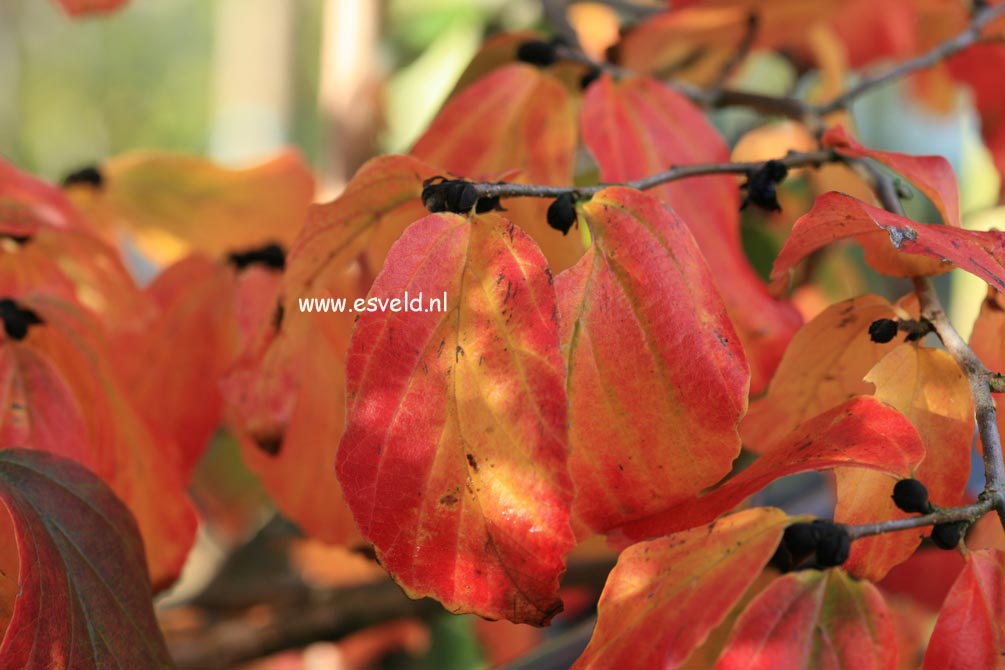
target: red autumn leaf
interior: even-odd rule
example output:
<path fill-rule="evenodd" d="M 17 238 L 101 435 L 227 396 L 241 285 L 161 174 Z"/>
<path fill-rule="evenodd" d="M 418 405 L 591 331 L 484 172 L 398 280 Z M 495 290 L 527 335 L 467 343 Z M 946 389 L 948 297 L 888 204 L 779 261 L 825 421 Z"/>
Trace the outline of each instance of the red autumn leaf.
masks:
<path fill-rule="evenodd" d="M 412 149 L 413 156 L 463 177 L 476 180 L 496 180 L 502 174 L 518 169 L 516 177 L 507 181 L 564 186 L 572 184 L 574 158 L 577 142 L 575 106 L 567 90 L 559 80 L 545 71 L 525 63 L 513 63 L 496 69 L 450 99 Z M 506 199 L 507 217 L 521 225 L 541 246 L 555 273 L 571 265 L 582 255 L 582 246 L 577 235 L 563 236 L 548 226 L 546 220 L 547 201 L 536 198 Z"/>
<path fill-rule="evenodd" d="M 729 161 L 729 151 L 724 141 L 698 108 L 681 95 L 654 79 L 642 77 L 615 82 L 607 75 L 589 87 L 584 97 L 581 118 L 584 142 L 599 165 L 603 181 L 622 182 L 647 176 L 676 164 Z M 652 191 L 671 207 L 689 227 L 712 270 L 715 282 L 746 352 L 751 369 L 751 393 L 758 393 L 766 386 L 801 319 L 791 304 L 773 299 L 745 256 L 740 241 L 738 183 L 732 175 L 713 175 L 668 183 Z"/>
<path fill-rule="evenodd" d="M 993 287 L 989 287 L 987 295 L 982 305 L 969 340 L 970 347 L 988 369 L 996 371 L 1005 371 L 1005 295 Z M 997 422 L 1000 435 L 1005 433 L 1005 397 L 998 393 L 994 397 L 997 413 Z M 978 439 L 977 445 L 983 451 L 983 445 Z"/>
<path fill-rule="evenodd" d="M 609 539 L 619 545 L 658 536 L 708 523 L 776 479 L 800 472 L 829 469 L 842 466 L 866 468 L 907 476 L 924 456 L 924 448 L 916 430 L 903 415 L 886 405 L 870 397 L 858 397 L 806 421 L 791 435 L 769 449 L 750 466 L 705 495 L 644 518 L 626 524 L 609 534 Z"/>
<path fill-rule="evenodd" d="M 412 597 L 434 596 L 452 611 L 474 612 L 486 617 L 543 625 L 562 608 L 556 594 L 566 555 L 575 543 L 569 521 L 572 493 L 567 467 L 565 371 L 560 351 L 555 295 L 550 272 L 539 249 L 523 231 L 494 214 L 468 219 L 455 215 L 431 215 L 413 224 L 395 244 L 369 295 L 385 301 L 408 295 L 447 296 L 447 311 L 406 312 L 366 312 L 359 315 L 347 358 L 347 427 L 338 449 L 337 472 L 348 503 L 364 536 L 373 543 L 380 561 Z"/>
<path fill-rule="evenodd" d="M 200 256 L 190 256 L 165 269 L 147 289 L 148 296 L 160 311 L 146 333 L 134 339 L 129 350 L 119 357 L 127 388 L 136 405 L 157 431 L 170 436 L 178 446 L 180 470 L 187 479 L 204 452 L 213 434 L 223 419 L 224 405 L 219 383 L 261 321 L 266 321 L 275 306 L 280 271 L 260 265 L 240 269 Z M 173 350 L 185 351 L 184 358 L 164 356 L 161 352 Z"/>
<path fill-rule="evenodd" d="M 871 583 L 852 580 L 840 568 L 825 571 L 807 570 L 782 576 L 758 595 L 741 615 L 724 652 L 716 665 L 716 670 L 896 670 L 898 651 L 892 619 L 881 594 Z"/>
<path fill-rule="evenodd" d="M 967 378 L 951 356 L 947 352 L 906 343 L 899 346 L 884 357 L 864 379 L 876 385 L 875 397 L 900 411 L 917 429 L 925 448 L 925 458 L 911 475 L 926 485 L 932 504 L 947 507 L 960 504 L 970 473 L 970 453 L 974 430 L 974 409 Z M 911 516 L 897 508 L 890 497 L 896 480 L 885 474 L 861 469 L 837 468 L 835 472 L 837 487 L 837 503 L 833 518 L 841 523 L 858 524 Z M 852 576 L 880 581 L 893 566 L 909 558 L 918 545 L 925 531 L 915 530 L 863 538 L 853 543 L 849 559 L 843 566 Z"/>
<path fill-rule="evenodd" d="M 926 652 L 923 666 L 924 670 L 988 670 L 1005 668 L 1005 553 L 998 550 L 980 550 L 967 553 L 966 563 L 943 604 Z"/>
<path fill-rule="evenodd" d="M 598 604 L 598 620 L 589 645 L 572 667 L 581 670 L 619 668 L 676 668 L 707 636 L 743 595 L 775 552 L 785 527 L 792 521 L 782 511 L 771 508 L 755 508 L 722 518 L 711 525 L 636 544 L 623 551 L 609 576 Z"/>
<path fill-rule="evenodd" d="M 68 14 L 75 17 L 88 15 L 109 13 L 125 5 L 129 0 L 58 0 L 59 3 Z"/>
<path fill-rule="evenodd" d="M 0 158 L 0 226 L 6 235 L 27 236 L 33 235 L 41 228 L 53 228 L 66 229 L 87 228 L 87 224 L 64 193 L 58 189 L 26 173 L 20 171 Z"/>
<path fill-rule="evenodd" d="M 0 339 L 0 398 L 4 398 L 4 412 L 0 417 L 0 449 L 21 446 L 69 457 L 95 471 L 127 505 L 136 518 L 147 549 L 150 577 L 156 590 L 163 589 L 177 577 L 195 535 L 196 519 L 185 493 L 174 444 L 150 429 L 127 395 L 99 328 L 72 305 L 43 297 L 21 297 L 17 303 L 35 312 L 43 323 L 30 326 L 24 340 Z"/>
<path fill-rule="evenodd" d="M 947 61 L 947 66 L 953 78 L 969 86 L 974 96 L 974 104 L 980 116 L 980 128 L 984 141 L 991 153 L 995 165 L 1000 173 L 1005 173 L 1005 100 L 1001 94 L 1000 85 L 1001 73 L 1005 67 L 1005 46 L 997 40 L 989 40 L 985 43 L 978 43 L 955 55 Z"/>
<path fill-rule="evenodd" d="M 251 248 L 274 242 L 289 246 L 303 222 L 314 195 L 314 181 L 311 173 L 298 154 L 289 150 L 266 162 L 244 169 L 225 168 L 200 157 L 158 152 L 130 152 L 110 159 L 101 165 L 102 185 L 73 185 L 67 191 L 77 205 L 107 236 L 116 237 L 125 230 L 142 251 L 159 262 L 168 263 L 196 251 L 218 258 L 233 250 Z"/>
<path fill-rule="evenodd" d="M 929 545 L 918 550 L 906 561 L 892 568 L 879 585 L 885 593 L 895 594 L 908 598 L 931 611 L 933 615 L 940 609 L 945 598 L 964 565 L 964 560 L 958 552 L 942 550 Z"/>
<path fill-rule="evenodd" d="M 333 543 L 347 542 L 357 535 L 332 467 L 339 438 L 344 430 L 345 354 L 356 315 L 348 309 L 317 314 L 301 312 L 300 299 L 345 299 L 350 308 L 355 300 L 364 298 L 391 245 L 411 222 L 427 214 L 420 201 L 423 180 L 440 173 L 437 169 L 409 156 L 377 157 L 361 167 L 340 197 L 330 203 L 312 207 L 306 223 L 286 259 L 286 267 L 280 283 L 278 303 L 264 320 L 224 378 L 223 389 L 231 420 L 248 439 L 241 440 L 247 464 L 257 473 L 279 508 L 311 536 Z"/>
<path fill-rule="evenodd" d="M 864 381 L 865 374 L 897 343 L 878 344 L 872 341 L 868 332 L 870 324 L 877 319 L 898 317 L 893 307 L 883 297 L 864 295 L 832 305 L 800 329 L 792 339 L 765 395 L 751 402 L 750 410 L 741 423 L 740 429 L 745 447 L 759 453 L 771 447 L 797 428 L 802 422 L 855 396 L 871 394 L 872 386 Z"/>
<path fill-rule="evenodd" d="M 131 514 L 99 478 L 77 464 L 49 454 L 19 449 L 0 450 L 0 527 L 0 553 L 16 546 L 17 552 L 0 575 L 0 613 L 11 612 L 9 620 L 0 615 L 0 667 L 39 670 L 70 668 L 77 670 L 98 670 L 109 667 L 132 668 L 173 668 L 153 611 L 150 585 L 147 578 L 143 546 Z"/>
<path fill-rule="evenodd" d="M 834 241 L 865 236 L 877 236 L 885 239 L 892 249 L 905 253 L 940 260 L 939 272 L 947 271 L 954 265 L 981 278 L 1000 289 L 1005 287 L 1005 234 L 995 231 L 972 231 L 947 226 L 918 223 L 836 192 L 818 196 L 811 211 L 799 218 L 774 264 L 771 277 L 775 291 L 784 289 L 791 269 L 801 260 L 814 251 Z M 870 256 L 870 247 L 866 245 L 866 259 L 881 272 L 901 277 L 903 268 L 895 264 L 878 262 Z"/>
<path fill-rule="evenodd" d="M 941 156 L 918 156 L 902 153 L 881 151 L 867 148 L 852 139 L 840 125 L 828 129 L 821 139 L 822 145 L 834 148 L 840 155 L 854 157 L 867 157 L 885 165 L 905 177 L 930 199 L 940 214 L 945 225 L 961 227 L 960 216 L 959 186 L 951 165 L 947 159 Z"/>
<path fill-rule="evenodd" d="M 557 277 L 562 336 L 569 367 L 570 472 L 578 488 L 574 514 L 592 529 L 599 532 L 687 500 L 726 476 L 741 447 L 736 425 L 745 409 L 749 376 L 744 355 L 707 266 L 687 226 L 657 198 L 621 186 L 600 191 L 583 209 L 594 243 L 577 264 Z"/>

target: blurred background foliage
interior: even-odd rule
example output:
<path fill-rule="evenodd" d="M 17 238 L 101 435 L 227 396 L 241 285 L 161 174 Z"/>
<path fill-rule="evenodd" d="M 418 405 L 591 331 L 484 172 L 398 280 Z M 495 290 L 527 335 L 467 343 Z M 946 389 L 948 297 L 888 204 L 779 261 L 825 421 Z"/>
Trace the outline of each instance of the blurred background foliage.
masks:
<path fill-rule="evenodd" d="M 108 17 L 72 21 L 54 3 L 37 0 L 1 0 L 0 11 L 0 155 L 19 167 L 55 182 L 76 168 L 140 147 L 204 155 L 230 165 L 247 165 L 290 145 L 297 147 L 319 175 L 319 201 L 332 198 L 363 160 L 377 153 L 407 151 L 455 86 L 465 68 L 486 38 L 502 31 L 546 29 L 540 0 L 135 0 Z M 938 110 L 916 98 L 909 82 L 898 82 L 861 97 L 850 110 L 862 142 L 870 147 L 918 154 L 939 153 L 951 160 L 960 181 L 965 225 L 976 228 L 1005 227 L 1005 209 L 996 206 L 1001 181 L 984 147 L 969 92 L 960 86 Z M 484 650 L 474 642 L 494 639 L 479 619 L 441 614 L 434 619 L 424 667 L 469 669 L 483 664 Z M 795 142 L 790 122 L 772 122 L 753 134 L 754 114 L 733 109 L 714 112 L 713 119 L 742 161 L 776 157 Z M 198 500 L 201 487 L 212 486 L 205 499 L 264 496 L 239 466 L 236 448 L 222 435 L 203 462 L 192 491 Z M 861 253 L 852 248 L 829 257 L 820 274 L 830 300 L 870 291 L 897 298 L 907 286 L 862 270 Z M 815 72 L 799 76 L 787 60 L 775 54 L 755 53 L 737 74 L 733 86 L 767 94 L 779 94 L 817 84 Z M 956 270 L 940 282 L 961 332 L 967 335 L 984 292 L 983 282 Z M 744 241 L 756 267 L 766 276 L 777 249 L 779 235 L 766 215 L 748 210 L 744 216 Z M 816 476 L 784 483 L 769 493 L 792 511 L 819 514 L 831 504 Z M 498 624 L 495 640 L 517 653 L 540 642 L 540 634 L 515 633 Z M 786 181 L 783 201 L 804 209 L 811 190 L 804 174 Z M 930 206 L 921 196 L 908 203 L 909 214 L 924 221 Z M 214 546 L 203 538 L 201 559 L 215 571 L 225 556 L 206 557 Z M 333 559 L 324 557 L 293 561 L 301 573 Z M 393 667 L 416 667 L 400 657 Z M 257 502 L 236 506 L 237 510 L 256 508 Z M 284 556 L 276 573 L 289 569 Z M 194 580 L 200 588 L 212 574 Z"/>

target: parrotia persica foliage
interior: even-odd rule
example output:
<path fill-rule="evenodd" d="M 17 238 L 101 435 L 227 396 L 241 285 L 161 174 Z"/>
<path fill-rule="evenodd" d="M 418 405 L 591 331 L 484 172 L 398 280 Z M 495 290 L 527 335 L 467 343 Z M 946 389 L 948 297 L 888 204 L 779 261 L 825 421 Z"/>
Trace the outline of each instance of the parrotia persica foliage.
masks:
<path fill-rule="evenodd" d="M 436 598 L 447 610 L 544 627 L 563 611 L 563 578 L 580 542 L 598 534 L 619 554 L 599 596 L 596 629 L 574 668 L 875 669 L 973 670 L 1005 667 L 1005 588 L 1001 529 L 967 510 L 989 511 L 1005 484 L 989 466 L 989 490 L 975 501 L 966 494 L 975 426 L 989 464 L 1001 458 L 985 370 L 1005 369 L 1005 234 L 963 228 L 958 182 L 947 159 L 868 148 L 839 111 L 877 81 L 852 72 L 899 60 L 897 75 L 926 71 L 906 89 L 939 110 L 943 91 L 969 86 L 990 156 L 1005 167 L 1004 10 L 994 2 L 971 15 L 965 3 L 690 0 L 623 25 L 616 44 L 602 44 L 580 18 L 576 40 L 523 33 L 488 39 L 411 152 L 367 161 L 334 201 L 314 203 L 315 176 L 293 150 L 246 169 L 225 168 L 203 158 L 136 149 L 73 172 L 57 187 L 0 161 L 0 635 L 0 668 L 171 667 L 170 655 L 152 610 L 152 595 L 177 579 L 200 522 L 213 524 L 212 510 L 193 508 L 187 486 L 214 433 L 227 430 L 279 510 L 312 538 L 347 546 L 367 545 L 408 596 Z M 750 503 L 750 497 L 784 476 L 810 471 L 831 471 L 834 516 L 818 520 Z M 951 330 L 926 278 L 959 267 L 990 286 L 969 345 Z M 784 53 L 810 75 L 796 100 L 737 92 L 749 51 Z M 735 104 L 794 120 L 750 131 L 731 149 L 707 111 Z M 914 278 L 915 292 L 893 303 L 879 295 L 834 296 L 818 277 L 837 273 L 842 286 L 862 286 L 871 275 Z M 158 264 L 157 278 L 140 288 L 122 261 L 122 243 Z M 125 1 L 59 0 L 70 17 L 114 11 Z M 771 271 L 759 276 L 741 236 L 741 212 L 769 249 L 750 252 Z M 931 207 L 924 223 L 904 216 L 898 192 L 920 192 Z M 860 246 L 866 267 L 849 263 L 843 240 Z M 741 149 L 766 142 L 763 156 L 748 163 Z M 841 96 L 839 81 L 864 82 Z M 946 350 L 924 341 L 934 331 Z"/>

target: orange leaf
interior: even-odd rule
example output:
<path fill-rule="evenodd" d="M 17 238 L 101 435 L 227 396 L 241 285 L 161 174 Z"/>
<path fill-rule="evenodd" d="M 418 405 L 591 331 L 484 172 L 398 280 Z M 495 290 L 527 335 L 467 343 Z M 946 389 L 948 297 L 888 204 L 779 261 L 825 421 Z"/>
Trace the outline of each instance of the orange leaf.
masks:
<path fill-rule="evenodd" d="M 97 670 L 110 667 L 133 668 L 174 668 L 153 612 L 151 591 L 146 572 L 143 547 L 130 512 L 100 480 L 78 464 L 47 454 L 19 449 L 0 450 L 0 514 L 5 520 L 0 522 L 0 546 L 18 548 L 12 572 L 0 573 L 0 666 L 5 668 Z M 5 610 L 12 612 L 7 626 L 2 615 Z"/>
<path fill-rule="evenodd" d="M 495 69 L 449 100 L 412 149 L 412 155 L 460 176 L 475 180 L 493 180 L 510 170 L 518 170 L 516 182 L 564 186 L 572 183 L 574 158 L 577 142 L 575 107 L 567 90 L 557 78 L 539 68 L 523 63 L 512 63 Z M 520 224 L 542 248 L 554 271 L 559 271 L 573 264 L 582 255 L 582 246 L 577 236 L 562 236 L 546 224 L 547 202 L 536 198 L 504 200 L 508 218 Z"/>
<path fill-rule="evenodd" d="M 864 295 L 832 305 L 798 331 L 790 343 L 765 395 L 751 403 L 750 411 L 739 426 L 745 447 L 760 453 L 777 443 L 804 421 L 857 395 L 869 394 L 873 388 L 862 380 L 871 367 L 894 347 L 895 343 L 880 344 L 872 342 L 868 332 L 869 325 L 879 318 L 897 318 L 894 309 L 885 299 L 872 295 Z"/>
<path fill-rule="evenodd" d="M 107 234 L 115 236 L 124 226 L 143 252 L 159 262 L 168 263 L 196 250 L 213 257 L 220 257 L 235 249 L 251 248 L 274 242 L 289 246 L 303 221 L 313 196 L 315 181 L 297 153 L 284 153 L 267 162 L 245 169 L 225 168 L 199 157 L 158 152 L 132 152 L 109 159 L 100 168 L 103 179 L 101 187 L 73 186 L 67 191 L 82 210 Z"/>
<path fill-rule="evenodd" d="M 609 534 L 609 540 L 620 545 L 693 527 L 709 522 L 778 478 L 800 472 L 828 469 L 841 466 L 867 468 L 906 476 L 924 456 L 924 448 L 916 430 L 905 417 L 886 405 L 870 397 L 858 397 L 806 421 L 783 441 L 769 449 L 751 465 L 704 496 L 684 502 L 659 513 L 626 524 Z"/>
<path fill-rule="evenodd" d="M 422 182 L 439 171 L 414 157 L 382 156 L 369 161 L 358 171 L 340 197 L 329 203 L 312 207 L 307 220 L 287 258 L 277 303 L 226 375 L 222 386 L 232 420 L 248 439 L 242 440 L 246 462 L 258 474 L 279 508 L 311 536 L 332 543 L 345 543 L 354 537 L 355 530 L 332 467 L 338 442 L 344 428 L 345 354 L 356 314 L 349 309 L 318 314 L 301 312 L 300 299 L 345 299 L 350 309 L 355 299 L 364 298 L 390 247 L 408 224 L 426 214 L 420 200 Z"/>
<path fill-rule="evenodd" d="M 959 192 L 957 180 L 949 161 L 941 156 L 918 156 L 900 153 L 875 150 L 865 147 L 849 137 L 843 127 L 837 126 L 828 129 L 820 140 L 824 146 L 835 148 L 840 155 L 855 157 L 867 157 L 885 165 L 900 174 L 911 182 L 930 199 L 940 214 L 945 225 L 961 228 Z"/>
<path fill-rule="evenodd" d="M 1005 667 L 1005 553 L 998 550 L 981 550 L 968 553 L 966 564 L 944 602 L 926 652 L 923 666 L 925 670 L 1000 670 Z"/>
<path fill-rule="evenodd" d="M 749 376 L 744 354 L 713 283 L 712 276 L 687 226 L 657 198 L 621 186 L 600 191 L 583 209 L 595 243 L 575 266 L 557 276 L 562 335 L 569 366 L 571 473 L 577 489 L 575 515 L 599 533 L 689 499 L 727 475 L 740 447 L 737 424 L 745 408 Z"/>
<path fill-rule="evenodd" d="M 622 182 L 647 176 L 676 164 L 729 161 L 729 152 L 725 143 L 699 109 L 684 97 L 654 79 L 637 78 L 616 82 L 606 75 L 589 87 L 584 97 L 581 122 L 584 141 L 600 167 L 602 179 L 609 182 Z M 790 304 L 772 298 L 744 255 L 740 241 L 738 183 L 732 175 L 712 175 L 669 183 L 652 190 L 677 213 L 690 228 L 703 254 L 713 269 L 713 277 L 742 343 L 751 367 L 751 392 L 756 393 L 765 388 L 801 318 Z"/>
<path fill-rule="evenodd" d="M 864 235 L 886 240 L 884 246 L 871 246 L 865 243 L 866 259 L 878 271 L 895 276 L 909 276 L 920 273 L 899 263 L 903 253 L 927 257 L 937 262 L 925 274 L 936 274 L 950 270 L 953 264 L 999 288 L 1005 288 L 1005 234 L 995 231 L 970 231 L 949 226 L 918 223 L 842 194 L 833 192 L 818 196 L 811 211 L 798 220 L 774 264 L 771 275 L 774 290 L 781 291 L 786 284 L 790 270 L 801 260 L 814 251 L 830 243 L 848 238 L 861 239 Z M 886 250 L 891 256 L 877 256 L 871 252 L 877 249 Z"/>
<path fill-rule="evenodd" d="M 431 215 L 413 224 L 396 243 L 370 293 L 371 298 L 390 299 L 411 295 L 447 295 L 447 311 L 360 313 L 347 357 L 347 428 L 338 449 L 337 472 L 348 503 L 364 536 L 373 543 L 381 562 L 412 597 L 434 596 L 452 611 L 474 612 L 487 617 L 543 625 L 562 608 L 557 596 L 558 579 L 574 540 L 569 522 L 572 490 L 567 471 L 565 372 L 559 346 L 556 302 L 552 279 L 539 249 L 523 231 L 494 214 L 468 220 L 456 215 Z"/>
<path fill-rule="evenodd" d="M 18 301 L 35 312 L 43 323 L 29 327 L 26 338 L 0 340 L 1 382 L 0 397 L 10 399 L 0 420 L 0 449 L 23 446 L 71 458 L 94 470 L 125 503 L 135 516 L 147 548 L 148 569 L 156 591 L 166 587 L 177 577 L 194 537 L 196 521 L 179 472 L 174 445 L 150 429 L 124 391 L 120 377 L 109 361 L 113 359 L 97 326 L 71 305 L 42 297 Z"/>
<path fill-rule="evenodd" d="M 927 454 L 912 475 L 926 485 L 932 503 L 941 506 L 960 505 L 970 472 L 970 452 L 974 429 L 974 410 L 968 380 L 951 356 L 945 352 L 908 343 L 899 346 L 884 357 L 866 376 L 866 381 L 876 385 L 875 398 L 891 405 L 907 417 L 918 431 Z M 881 473 L 859 469 L 836 468 L 835 472 L 837 488 L 836 520 L 850 525 L 911 516 L 899 510 L 890 498 L 896 479 Z M 894 565 L 908 559 L 917 547 L 924 532 L 916 530 L 875 536 L 856 540 L 844 568 L 854 576 L 879 582 Z"/>
<path fill-rule="evenodd" d="M 881 594 L 871 583 L 854 581 L 839 569 L 824 571 L 807 570 L 782 576 L 758 595 L 740 617 L 727 646 L 715 667 L 720 670 L 893 670 L 897 668 L 898 647 L 892 619 Z"/>
<path fill-rule="evenodd" d="M 598 604 L 598 619 L 590 644 L 572 667 L 582 670 L 620 668 L 677 668 L 727 614 L 761 572 L 776 550 L 785 527 L 791 521 L 780 509 L 756 508 L 725 517 L 710 525 L 633 545 L 624 551 L 609 576 Z"/>

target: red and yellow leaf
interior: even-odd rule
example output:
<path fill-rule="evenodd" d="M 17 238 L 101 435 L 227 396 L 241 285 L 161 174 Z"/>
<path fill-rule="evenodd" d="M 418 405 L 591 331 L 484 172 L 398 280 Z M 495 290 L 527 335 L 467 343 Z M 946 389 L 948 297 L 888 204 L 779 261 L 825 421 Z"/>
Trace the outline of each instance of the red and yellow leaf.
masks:
<path fill-rule="evenodd" d="M 886 246 L 864 244 L 867 262 L 881 272 L 895 276 L 910 276 L 917 271 L 905 272 L 906 268 L 898 262 L 902 253 L 927 257 L 938 262 L 929 274 L 944 272 L 956 266 L 981 278 L 999 289 L 1005 289 L 1005 233 L 994 231 L 972 231 L 949 226 L 918 223 L 842 194 L 833 192 L 818 196 L 811 211 L 798 220 L 774 264 L 771 275 L 774 290 L 784 290 L 791 269 L 801 260 L 814 251 L 835 241 L 866 236 L 885 240 Z M 888 250 L 891 255 L 881 257 L 871 252 L 881 249 Z"/>
<path fill-rule="evenodd" d="M 729 642 L 716 666 L 716 670 L 896 670 L 898 649 L 892 618 L 881 594 L 871 583 L 855 581 L 838 568 L 825 571 L 807 570 L 782 576 L 758 595 L 739 618 Z"/>
<path fill-rule="evenodd" d="M 913 473 L 913 477 L 926 484 L 932 504 L 949 507 L 960 504 L 970 473 L 970 452 L 974 431 L 974 409 L 967 377 L 948 353 L 907 343 L 899 346 L 884 357 L 866 376 L 866 381 L 876 385 L 875 397 L 897 409 L 915 425 L 925 447 L 926 456 Z M 886 474 L 861 469 L 837 468 L 835 472 L 837 488 L 836 522 L 858 524 L 912 516 L 897 509 L 891 497 L 895 479 Z M 854 576 L 875 581 L 881 580 L 893 566 L 911 557 L 924 533 L 917 530 L 861 538 L 853 543 L 849 560 L 842 566 Z"/>
<path fill-rule="evenodd" d="M 729 161 L 729 151 L 724 141 L 698 108 L 681 95 L 654 79 L 642 77 L 616 82 L 606 75 L 589 87 L 585 95 L 581 115 L 584 142 L 599 165 L 602 181 L 623 182 L 647 176 L 676 164 Z M 751 369 L 751 391 L 756 394 L 766 386 L 801 319 L 790 303 L 773 299 L 745 256 L 740 243 L 738 182 L 732 175 L 710 175 L 666 184 L 652 191 L 672 208 L 689 227 L 712 270 L 715 281 L 746 353 Z"/>
<path fill-rule="evenodd" d="M 156 591 L 168 586 L 178 575 L 195 535 L 196 519 L 185 493 L 174 444 L 150 429 L 125 392 L 106 343 L 96 325 L 72 305 L 43 297 L 18 299 L 40 317 L 43 324 L 31 326 L 24 340 L 0 339 L 0 397 L 5 398 L 4 412 L 0 419 L 0 448 L 22 447 L 51 452 L 77 461 L 95 471 L 125 503 L 135 516 L 147 548 L 148 569 Z"/>
<path fill-rule="evenodd" d="M 999 550 L 981 550 L 968 553 L 966 563 L 944 602 L 926 652 L 923 666 L 924 670 L 1002 670 L 1005 666 L 1005 553 Z"/>
<path fill-rule="evenodd" d="M 495 69 L 450 99 L 411 150 L 412 155 L 457 175 L 474 180 L 497 180 L 500 175 L 516 170 L 515 182 L 567 186 L 572 184 L 577 135 L 575 108 L 572 98 L 559 80 L 541 69 L 524 63 L 513 63 Z M 541 247 L 555 273 L 571 265 L 582 255 L 582 246 L 577 235 L 563 236 L 546 224 L 547 201 L 536 198 L 504 200 L 508 218 L 520 224 Z"/>
<path fill-rule="evenodd" d="M 413 224 L 394 246 L 369 295 L 384 301 L 408 295 L 447 296 L 446 311 L 360 313 L 347 357 L 347 428 L 338 449 L 337 470 L 348 503 L 364 536 L 373 543 L 381 562 L 412 597 L 434 596 L 452 611 L 474 612 L 486 617 L 543 625 L 562 608 L 557 595 L 558 579 L 574 540 L 569 520 L 573 493 L 567 469 L 565 369 L 560 350 L 556 300 L 551 276 L 540 250 L 524 232 L 495 214 L 468 219 L 455 215 L 431 215 Z"/>
<path fill-rule="evenodd" d="M 608 534 L 610 542 L 621 545 L 686 529 L 707 523 L 780 477 L 801 472 L 830 469 L 843 466 L 873 469 L 906 477 L 924 456 L 924 448 L 916 430 L 906 418 L 895 410 L 871 397 L 858 397 L 806 421 L 791 435 L 769 449 L 751 465 L 702 497 L 690 500 L 659 513 L 626 524 Z"/>
<path fill-rule="evenodd" d="M 570 471 L 577 489 L 575 515 L 593 530 L 601 532 L 689 499 L 727 475 L 740 447 L 737 424 L 745 409 L 749 376 L 744 355 L 708 268 L 687 226 L 657 198 L 621 186 L 600 191 L 583 209 L 594 243 L 582 259 L 556 278 L 563 341 L 569 366 Z"/>
<path fill-rule="evenodd" d="M 872 295 L 864 295 L 832 305 L 798 331 L 790 343 L 765 395 L 753 401 L 740 426 L 744 447 L 759 453 L 775 445 L 804 421 L 855 396 L 870 394 L 873 387 L 864 381 L 865 374 L 885 355 L 897 345 L 893 342 L 884 344 L 874 343 L 868 333 L 869 325 L 877 319 L 898 317 L 895 310 L 885 299 Z"/>
<path fill-rule="evenodd" d="M 755 508 L 725 517 L 710 525 L 636 544 L 623 551 L 609 576 L 598 604 L 598 619 L 590 644 L 572 667 L 581 670 L 605 670 L 611 668 L 677 668 L 727 614 L 761 572 L 776 550 L 785 527 L 792 521 L 782 511 L 771 508 Z"/>
<path fill-rule="evenodd" d="M 303 222 L 314 195 L 314 179 L 297 153 L 287 152 L 259 165 L 244 169 L 225 168 L 203 158 L 169 153 L 137 151 L 120 155 L 105 162 L 100 168 L 103 179 L 102 186 L 74 185 L 67 191 L 78 206 L 106 235 L 115 236 L 124 230 L 148 256 L 162 263 L 172 262 L 192 252 L 201 252 L 213 257 L 220 257 L 235 249 L 254 248 L 273 242 L 289 247 Z"/>
<path fill-rule="evenodd" d="M 439 173 L 435 168 L 410 156 L 386 156 L 373 159 L 360 168 L 339 199 L 310 208 L 307 222 L 288 255 L 276 306 L 248 341 L 244 350 L 224 377 L 223 390 L 231 420 L 247 439 L 241 440 L 246 462 L 258 475 L 281 511 L 310 535 L 330 543 L 345 543 L 357 535 L 331 464 L 335 461 L 337 445 L 344 428 L 345 400 L 345 355 L 356 315 L 349 310 L 314 313 L 301 312 L 300 299 L 345 299 L 350 308 L 355 300 L 364 298 L 391 245 L 411 222 L 427 214 L 420 201 L 423 180 Z"/>
<path fill-rule="evenodd" d="M 0 555 L 4 555 L 0 575 L 0 667 L 33 670 L 72 668 L 76 670 L 99 670 L 110 667 L 133 668 L 169 668 L 173 666 L 154 615 L 143 547 L 131 514 L 99 478 L 77 464 L 49 454 L 19 449 L 0 450 Z M 16 554 L 6 552 L 16 546 Z"/>
<path fill-rule="evenodd" d="M 26 173 L 20 171 L 0 158 L 0 226 L 6 236 L 32 236 L 41 228 L 52 228 L 65 229 L 88 228 L 87 224 L 64 193 L 58 189 Z"/>

